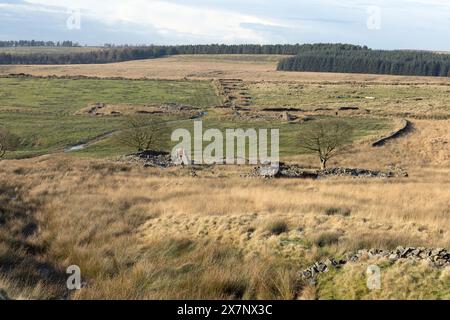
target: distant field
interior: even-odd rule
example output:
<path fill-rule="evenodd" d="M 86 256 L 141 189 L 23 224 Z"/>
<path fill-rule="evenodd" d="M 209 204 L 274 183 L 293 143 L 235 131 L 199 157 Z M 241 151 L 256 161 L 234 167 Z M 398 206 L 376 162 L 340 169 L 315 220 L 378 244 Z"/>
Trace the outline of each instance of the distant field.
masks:
<path fill-rule="evenodd" d="M 219 118 L 213 113 L 203 118 L 203 129 L 218 129 L 222 131 L 224 135 L 226 129 L 241 128 L 245 129 L 250 128 L 256 129 L 261 128 L 269 129 L 275 128 L 280 130 L 280 153 L 281 157 L 296 156 L 305 152 L 299 149 L 298 142 L 302 134 L 309 131 L 312 125 L 312 122 L 301 124 L 292 124 L 280 121 L 264 122 L 256 122 L 238 121 L 227 118 Z M 351 139 L 354 141 L 376 136 L 390 131 L 393 127 L 393 123 L 389 119 L 375 118 L 340 118 L 354 128 Z M 91 157 L 100 158 L 115 156 L 133 151 L 134 150 L 118 147 L 113 137 L 109 137 L 80 151 L 74 152 L 73 155 L 78 156 L 82 155 Z M 174 144 L 170 142 L 170 132 L 178 128 L 184 128 L 189 130 L 193 136 L 193 120 L 184 120 L 168 125 L 165 138 L 166 143 L 161 144 L 159 148 L 170 151 Z M 204 146 L 208 145 L 205 141 Z"/>
<path fill-rule="evenodd" d="M 99 50 L 103 49 L 100 47 L 0 47 L 0 53 L 21 54 L 64 54 L 71 53 L 90 52 Z"/>
<path fill-rule="evenodd" d="M 84 75 L 102 77 L 149 78 L 153 80 L 70 79 L 19 77 L 0 77 L 0 127 L 5 127 L 22 138 L 21 148 L 0 161 L 0 221 L 0 252 L 0 296 L 4 293 L 14 299 L 397 299 L 450 299 L 450 268 L 435 268 L 431 263 L 400 260 L 396 262 L 362 256 L 359 261 L 319 276 L 315 285 L 299 276 L 301 270 L 317 262 L 332 258 L 340 259 L 360 249 L 393 249 L 397 247 L 450 247 L 450 177 L 450 79 L 438 78 L 275 72 L 277 56 L 184 56 L 104 65 L 36 66 L 0 66 L 0 73 L 31 73 L 39 75 Z M 244 178 L 255 166 L 179 166 L 162 169 L 145 166 L 135 158 L 117 159 L 136 150 L 119 145 L 112 135 L 123 128 L 125 118 L 121 116 L 101 116 L 76 112 L 98 102 L 113 105 L 114 111 L 170 102 L 201 107 L 204 128 L 280 128 L 281 160 L 308 169 L 320 167 L 317 155 L 301 152 L 298 142 L 317 120 L 339 119 L 355 128 L 350 137 L 353 143 L 346 152 L 330 160 L 329 167 L 357 168 L 387 171 L 401 169 L 408 177 L 381 178 L 333 176 L 316 179 L 270 179 Z M 171 150 L 170 134 L 175 127 L 193 130 L 193 118 L 174 112 L 150 116 L 167 122 L 160 142 L 151 149 Z M 70 265 L 80 266 L 86 286 L 81 290 L 67 291 L 65 270 Z M 372 147 L 371 139 L 391 132 L 405 117 L 410 123 L 408 131 L 380 147 Z M 378 265 L 382 271 L 382 290 L 369 290 L 365 284 L 368 265 Z M 244 108 L 213 108 L 232 96 L 239 103 L 238 95 L 249 97 Z M 79 151 L 64 154 L 65 148 L 92 141 Z M 295 107 L 298 111 L 261 110 L 268 107 Z M 237 78 L 245 81 L 210 81 L 217 78 Z M 345 106 L 360 108 L 356 110 L 338 110 Z M 17 159 L 41 155 L 32 159 Z"/>
<path fill-rule="evenodd" d="M 306 110 L 312 110 L 322 107 L 331 107 L 335 108 L 345 106 L 356 107 L 369 110 L 373 113 L 403 116 L 415 116 L 430 117 L 437 116 L 450 117 L 450 107 L 448 103 L 450 96 L 450 87 L 445 86 L 417 85 L 369 85 L 336 84 L 330 85 L 287 83 L 260 83 L 249 83 L 249 91 L 255 105 L 260 107 L 283 106 L 299 107 Z"/>
<path fill-rule="evenodd" d="M 4 65 L 0 66 L 0 75 L 15 73 L 24 73 L 36 75 L 80 75 L 102 77 L 146 78 L 155 79 L 181 79 L 185 78 L 196 79 L 238 78 L 248 81 L 283 81 L 308 82 L 329 82 L 333 83 L 348 82 L 391 83 L 434 83 L 450 85 L 450 78 L 401 76 L 327 73 L 299 72 L 282 72 L 276 71 L 278 60 L 287 56 L 265 55 L 182 55 L 163 58 L 97 65 L 42 65 L 38 66 L 34 65 L 24 66 Z"/>
<path fill-rule="evenodd" d="M 220 104 L 220 98 L 216 96 L 211 82 L 201 81 L 184 81 L 88 80 L 17 78 L 1 78 L 0 83 L 0 123 L 24 139 L 22 148 L 10 156 L 20 157 L 51 152 L 92 139 L 98 136 L 121 128 L 124 120 L 122 117 L 102 117 L 73 115 L 90 104 L 98 102 L 116 104 L 124 103 L 137 104 L 167 103 L 172 102 L 206 108 Z M 254 123 L 220 116 L 211 110 L 204 120 L 206 128 L 255 128 L 263 126 L 280 128 L 283 143 L 281 147 L 282 156 L 298 154 L 297 139 L 302 130 L 308 130 L 309 124 L 291 124 L 279 121 Z M 391 120 L 370 118 L 347 118 L 348 122 L 355 127 L 354 136 L 355 140 L 389 131 L 392 125 Z M 119 146 L 111 137 L 73 154 L 98 157 L 113 156 L 133 151 Z M 192 121 L 173 116 L 166 120 L 175 121 L 168 126 L 168 130 L 181 127 L 192 129 Z M 165 149 L 170 147 L 169 143 L 159 146 Z"/>
<path fill-rule="evenodd" d="M 0 124 L 21 136 L 25 141 L 23 146 L 15 155 L 22 156 L 48 152 L 89 139 L 118 128 L 124 119 L 115 117 L 101 118 L 89 116 L 75 116 L 74 113 L 92 103 L 100 102 L 105 103 L 134 103 L 138 104 L 163 103 L 173 102 L 201 107 L 206 107 L 220 103 L 210 83 L 197 81 L 143 81 L 121 80 L 79 80 L 2 78 L 0 82 Z"/>
<path fill-rule="evenodd" d="M 175 102 L 200 107 L 208 107 L 220 103 L 216 97 L 211 83 L 198 81 L 159 81 L 103 80 L 83 79 L 79 80 L 59 79 L 13 78 L 0 78 L 0 107 L 28 107 L 40 112 L 71 113 L 85 107 L 90 103 L 100 102 L 107 103 L 130 103 L 142 104 Z"/>

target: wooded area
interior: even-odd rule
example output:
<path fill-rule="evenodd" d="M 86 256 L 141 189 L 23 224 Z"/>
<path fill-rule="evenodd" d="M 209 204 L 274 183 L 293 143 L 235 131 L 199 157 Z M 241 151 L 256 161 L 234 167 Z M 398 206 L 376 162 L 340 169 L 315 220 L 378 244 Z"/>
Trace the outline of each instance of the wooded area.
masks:
<path fill-rule="evenodd" d="M 60 53 L 36 52 L 28 53 L 7 51 L 0 54 L 0 64 L 98 64 L 157 58 L 167 56 L 186 54 L 241 54 L 290 55 L 295 57 L 287 57 L 279 62 L 277 70 L 282 71 L 298 71 L 352 73 L 381 74 L 427 76 L 438 76 L 445 77 L 450 76 L 450 55 L 426 51 L 398 50 L 393 51 L 383 50 L 373 50 L 366 47 L 346 44 L 304 44 L 282 45 L 225 45 L 213 44 L 209 45 L 147 46 L 117 46 L 108 44 L 100 48 L 96 48 L 91 51 L 70 51 L 70 49 Z M 0 41 L 0 47 L 32 47 L 36 46 L 51 47 L 80 47 L 77 43 L 66 41 L 61 42 L 27 41 Z"/>
<path fill-rule="evenodd" d="M 278 70 L 283 71 L 335 72 L 342 73 L 388 74 L 396 75 L 437 76 L 445 77 L 450 76 L 450 55 L 423 51 L 413 51 L 401 50 L 393 51 L 364 49 L 360 50 L 349 50 L 338 48 L 323 50 L 312 50 L 299 53 L 297 56 L 284 59 L 279 62 Z"/>
<path fill-rule="evenodd" d="M 108 45 L 100 50 L 92 50 L 92 52 L 79 52 L 55 54 L 41 53 L 24 54 L 16 53 L 0 53 L 0 64 L 82 64 L 105 63 L 120 62 L 133 60 L 157 58 L 159 57 L 183 54 L 264 54 L 295 55 L 304 51 L 343 50 L 363 50 L 363 47 L 343 44 L 321 44 L 267 45 L 223 45 L 214 44 L 210 45 L 190 45 L 168 46 L 118 46 Z"/>

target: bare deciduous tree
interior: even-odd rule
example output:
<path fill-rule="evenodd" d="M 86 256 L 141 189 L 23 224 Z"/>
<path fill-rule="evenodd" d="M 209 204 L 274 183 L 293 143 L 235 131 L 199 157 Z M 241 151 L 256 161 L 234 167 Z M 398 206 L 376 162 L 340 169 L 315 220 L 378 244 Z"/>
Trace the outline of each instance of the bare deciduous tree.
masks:
<path fill-rule="evenodd" d="M 17 135 L 13 134 L 7 130 L 2 128 L 0 128 L 0 159 L 2 159 L 5 155 L 7 151 L 14 151 L 20 144 L 20 139 Z"/>
<path fill-rule="evenodd" d="M 347 124 L 345 122 L 336 120 L 332 121 L 321 120 L 313 123 L 309 131 L 302 134 L 300 138 L 300 149 L 317 154 L 320 160 L 322 169 L 326 169 L 328 160 L 344 152 L 345 150 L 344 146 L 351 142 L 352 128 Z"/>
<path fill-rule="evenodd" d="M 116 140 L 120 143 L 129 147 L 135 148 L 138 152 L 149 150 L 159 141 L 163 132 L 164 123 L 156 121 L 155 119 L 142 115 L 144 116 L 131 116 L 127 117 L 123 130 L 116 135 Z"/>

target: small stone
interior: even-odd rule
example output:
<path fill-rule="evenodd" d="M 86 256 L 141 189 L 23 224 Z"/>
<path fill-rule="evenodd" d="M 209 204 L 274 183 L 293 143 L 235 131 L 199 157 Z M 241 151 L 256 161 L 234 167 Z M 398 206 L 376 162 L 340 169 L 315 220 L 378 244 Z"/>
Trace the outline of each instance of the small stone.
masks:
<path fill-rule="evenodd" d="M 302 276 L 307 279 L 311 278 L 312 277 L 312 273 L 308 270 L 306 270 L 302 272 Z"/>
<path fill-rule="evenodd" d="M 342 260 L 339 260 L 338 264 L 341 265 L 341 266 L 346 264 L 347 262 L 348 261 L 344 259 L 340 259 Z"/>
<path fill-rule="evenodd" d="M 405 249 L 405 248 L 401 246 L 400 246 L 395 249 L 395 253 L 399 255 L 406 250 Z"/>
<path fill-rule="evenodd" d="M 406 258 L 410 252 L 411 252 L 415 249 L 411 248 L 407 248 L 405 249 L 404 249 L 400 255 L 401 258 Z"/>
<path fill-rule="evenodd" d="M 397 258 L 399 258 L 397 254 L 393 254 L 389 255 L 389 260 L 395 261 L 399 259 Z"/>
<path fill-rule="evenodd" d="M 440 254 L 441 252 L 446 251 L 442 248 L 437 248 L 433 250 L 432 249 L 431 256 L 436 256 Z"/>

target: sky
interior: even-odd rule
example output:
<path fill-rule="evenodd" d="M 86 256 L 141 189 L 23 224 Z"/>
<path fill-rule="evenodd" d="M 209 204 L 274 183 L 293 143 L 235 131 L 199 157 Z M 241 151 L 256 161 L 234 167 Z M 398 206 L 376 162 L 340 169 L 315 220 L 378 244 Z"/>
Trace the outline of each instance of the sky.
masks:
<path fill-rule="evenodd" d="M 106 43 L 125 44 L 201 44 L 218 43 L 233 44 L 250 43 L 254 44 L 297 43 L 347 43 L 364 45 L 378 49 L 418 49 L 450 51 L 450 0 L 309 0 L 280 0 L 274 1 L 260 0 L 39 0 L 0 0 L 0 40 L 16 40 L 27 39 L 60 41 L 70 40 L 89 45 L 102 45 Z"/>

